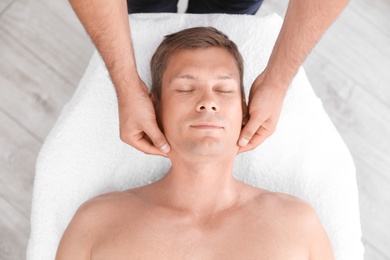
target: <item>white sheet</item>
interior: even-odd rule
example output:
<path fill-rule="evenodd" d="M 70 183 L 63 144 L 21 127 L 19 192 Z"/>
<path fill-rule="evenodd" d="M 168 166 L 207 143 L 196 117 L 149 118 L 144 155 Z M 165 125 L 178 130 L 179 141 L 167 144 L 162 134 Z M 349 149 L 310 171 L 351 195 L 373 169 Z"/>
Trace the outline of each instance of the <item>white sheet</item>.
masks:
<path fill-rule="evenodd" d="M 57 122 L 42 147 L 37 163 L 31 218 L 31 233 L 27 253 L 27 259 L 45 260 L 54 258 L 57 246 L 63 232 L 79 205 L 88 199 L 104 192 L 115 190 L 121 190 L 149 183 L 161 177 L 169 167 L 169 161 L 163 158 L 145 155 L 120 141 L 119 133 L 116 95 L 106 69 L 99 55 L 95 53 L 79 86 L 71 101 L 67 104 Z M 315 95 L 302 68 L 292 83 L 286 96 L 277 130 L 274 135 L 255 150 L 238 156 L 233 173 L 239 179 L 256 186 L 271 190 L 289 193 L 308 201 L 317 211 L 330 238 L 337 260 L 356 260 L 363 259 L 363 248 L 360 241 L 361 235 L 355 170 L 350 153 L 323 109 L 321 102 Z M 154 51 L 165 35 L 188 27 L 199 26 L 213 26 L 227 34 L 239 47 L 245 60 L 245 75 L 244 80 L 247 94 L 254 78 L 264 69 L 282 23 L 281 18 L 274 14 L 266 17 L 226 15 L 147 14 L 130 15 L 131 27 L 139 73 L 149 87 L 150 85 L 149 61 Z"/>

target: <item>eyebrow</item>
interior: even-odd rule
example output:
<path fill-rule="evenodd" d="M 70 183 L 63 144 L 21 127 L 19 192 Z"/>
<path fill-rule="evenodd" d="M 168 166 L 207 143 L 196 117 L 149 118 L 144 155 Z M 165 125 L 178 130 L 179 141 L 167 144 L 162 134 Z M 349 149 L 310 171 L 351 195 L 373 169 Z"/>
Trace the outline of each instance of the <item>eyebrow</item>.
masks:
<path fill-rule="evenodd" d="M 173 80 L 176 79 L 186 79 L 193 80 L 197 79 L 192 75 L 186 74 L 183 74 L 179 75 L 173 78 Z"/>
<path fill-rule="evenodd" d="M 183 79 L 192 80 L 196 80 L 198 79 L 194 76 L 190 74 L 181 74 L 175 77 L 170 81 L 172 81 L 176 79 Z M 219 75 L 216 77 L 214 78 L 217 80 L 229 80 L 234 78 L 230 75 L 232 74 L 226 74 L 224 75 Z"/>

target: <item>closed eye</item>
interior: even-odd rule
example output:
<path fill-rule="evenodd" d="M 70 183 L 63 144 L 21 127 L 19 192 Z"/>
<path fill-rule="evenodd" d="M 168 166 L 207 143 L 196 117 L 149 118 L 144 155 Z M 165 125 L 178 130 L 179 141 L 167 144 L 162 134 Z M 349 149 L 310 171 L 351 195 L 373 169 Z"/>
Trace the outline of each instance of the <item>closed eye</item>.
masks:
<path fill-rule="evenodd" d="M 194 92 L 195 90 L 190 89 L 188 90 L 178 89 L 175 91 L 182 94 L 186 94 Z"/>
<path fill-rule="evenodd" d="M 232 94 L 236 92 L 232 90 L 231 90 L 215 90 L 215 92 L 225 94 Z"/>

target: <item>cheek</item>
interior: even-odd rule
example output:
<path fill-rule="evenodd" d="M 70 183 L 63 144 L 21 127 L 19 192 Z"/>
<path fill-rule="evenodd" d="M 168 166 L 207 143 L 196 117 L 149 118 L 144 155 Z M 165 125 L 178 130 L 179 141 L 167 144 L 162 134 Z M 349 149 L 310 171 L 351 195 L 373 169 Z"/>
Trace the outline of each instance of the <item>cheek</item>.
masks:
<path fill-rule="evenodd" d="M 242 108 L 241 103 L 236 103 L 231 105 L 229 110 L 228 113 L 229 116 L 231 120 L 232 127 L 234 130 L 234 135 L 239 135 L 241 131 L 242 127 L 243 119 L 243 112 Z"/>
<path fill-rule="evenodd" d="M 243 113 L 242 101 L 236 98 L 234 99 L 224 103 L 224 108 L 230 117 L 235 120 L 240 120 L 242 119 Z"/>
<path fill-rule="evenodd" d="M 160 123 L 161 126 L 164 130 L 164 134 L 167 135 L 173 134 L 173 133 L 177 127 L 179 122 L 179 116 L 178 111 L 180 111 L 181 110 L 177 108 L 171 100 L 164 100 L 164 102 L 161 102 L 160 105 L 159 113 Z"/>

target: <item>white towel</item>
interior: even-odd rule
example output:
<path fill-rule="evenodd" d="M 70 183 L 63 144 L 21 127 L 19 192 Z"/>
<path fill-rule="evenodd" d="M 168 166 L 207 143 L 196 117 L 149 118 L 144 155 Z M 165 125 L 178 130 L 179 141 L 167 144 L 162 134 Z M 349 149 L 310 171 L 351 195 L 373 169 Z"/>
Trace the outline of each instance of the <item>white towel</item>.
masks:
<path fill-rule="evenodd" d="M 161 157 L 145 155 L 120 141 L 116 94 L 103 62 L 99 55 L 95 53 L 79 86 L 70 102 L 65 106 L 60 117 L 42 147 L 37 163 L 31 218 L 31 233 L 26 258 L 40 260 L 53 259 L 61 236 L 76 210 L 85 201 L 99 194 L 115 190 L 122 190 L 153 182 L 161 177 L 169 168 L 170 164 L 168 160 Z M 234 175 L 244 182 L 269 190 L 290 193 L 307 201 L 315 208 L 330 238 L 337 260 L 356 260 L 363 259 L 363 247 L 360 240 L 361 236 L 355 168 L 349 152 L 324 110 L 320 100 L 316 97 L 304 72 L 301 68 L 287 92 L 276 132 L 255 150 L 238 156 L 234 168 Z M 244 81 L 247 95 L 254 79 L 265 67 L 283 20 L 275 14 L 265 17 L 214 14 L 209 15 L 169 14 L 137 14 L 130 17 L 137 64 L 141 77 L 149 87 L 151 80 L 149 69 L 149 61 L 156 48 L 165 35 L 185 28 L 197 26 L 213 26 L 227 34 L 239 47 L 245 61 L 245 74 Z"/>

